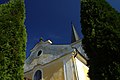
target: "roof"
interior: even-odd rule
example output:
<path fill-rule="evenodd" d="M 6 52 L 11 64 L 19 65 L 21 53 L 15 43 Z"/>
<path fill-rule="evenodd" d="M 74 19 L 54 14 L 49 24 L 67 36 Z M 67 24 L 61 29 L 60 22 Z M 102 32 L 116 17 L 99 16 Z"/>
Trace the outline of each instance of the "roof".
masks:
<path fill-rule="evenodd" d="M 33 59 L 38 58 L 39 58 L 40 62 L 39 60 L 39 64 L 42 64 L 40 65 L 45 64 L 57 58 L 58 58 L 66 53 L 67 53 L 73 50 L 70 46 L 71 45 L 48 45 L 46 46 L 39 46 L 39 48 L 38 48 L 34 51 L 31 52 L 31 54 L 26 61 L 27 64 L 30 64 L 31 63 Z M 40 56 L 38 56 L 38 53 L 41 49 L 42 53 Z"/>
<path fill-rule="evenodd" d="M 31 52 L 30 56 L 26 59 L 24 67 L 25 71 L 24 69 L 25 72 L 31 69 L 38 64 L 43 65 L 44 65 L 56 59 L 60 58 L 60 57 L 73 52 L 76 48 L 78 52 L 86 59 L 88 58 L 86 57 L 83 49 L 82 48 L 81 41 L 80 40 L 69 45 L 54 45 L 50 44 L 53 43 L 49 40 L 45 42 L 43 42 L 43 41 L 36 44 L 35 46 L 31 51 Z M 41 54 L 39 56 L 38 53 L 40 50 Z"/>

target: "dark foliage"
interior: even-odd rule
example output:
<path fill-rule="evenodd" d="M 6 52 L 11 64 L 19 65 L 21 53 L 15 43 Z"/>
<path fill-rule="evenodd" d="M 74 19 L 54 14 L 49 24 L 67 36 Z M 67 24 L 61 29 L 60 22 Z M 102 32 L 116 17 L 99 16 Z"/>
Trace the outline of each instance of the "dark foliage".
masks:
<path fill-rule="evenodd" d="M 24 0 L 10 0 L 9 2 L 5 4 L 1 4 L 0 7 L 0 80 L 23 80 L 23 74 L 24 76 L 23 68 L 25 57 L 26 40 L 26 30 L 24 24 L 25 17 Z"/>
<path fill-rule="evenodd" d="M 84 46 L 84 48 L 90 59 L 88 62 L 88 65 L 90 65 L 89 76 L 91 79 L 92 80 L 120 80 L 120 13 L 119 13 L 114 9 L 104 0 L 82 0 L 81 3 L 81 18 L 82 32 L 84 36 L 83 42 Z"/>

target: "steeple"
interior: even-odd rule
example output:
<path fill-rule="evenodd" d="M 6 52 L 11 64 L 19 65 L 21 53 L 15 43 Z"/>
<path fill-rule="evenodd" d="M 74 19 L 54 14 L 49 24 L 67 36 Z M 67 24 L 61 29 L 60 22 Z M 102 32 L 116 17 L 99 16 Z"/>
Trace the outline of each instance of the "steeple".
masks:
<path fill-rule="evenodd" d="M 71 43 L 75 42 L 81 39 L 79 37 L 78 35 L 72 22 L 71 21 L 72 32 L 71 39 Z"/>

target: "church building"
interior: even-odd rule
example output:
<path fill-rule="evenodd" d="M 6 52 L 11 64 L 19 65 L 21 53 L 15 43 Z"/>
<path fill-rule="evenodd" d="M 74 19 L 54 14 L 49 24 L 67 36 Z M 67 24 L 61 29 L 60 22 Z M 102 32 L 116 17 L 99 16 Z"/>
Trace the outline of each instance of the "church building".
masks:
<path fill-rule="evenodd" d="M 73 24 L 72 25 L 72 33 L 71 44 L 65 45 L 54 45 L 50 40 L 44 41 L 41 40 L 41 41 L 37 43 L 31 51 L 31 52 L 30 56 L 26 59 L 24 66 L 24 79 L 27 80 L 90 80 L 87 73 L 88 73 L 89 67 L 88 69 L 87 62 L 88 58 L 82 47 L 82 41 L 79 37 L 77 33 Z"/>

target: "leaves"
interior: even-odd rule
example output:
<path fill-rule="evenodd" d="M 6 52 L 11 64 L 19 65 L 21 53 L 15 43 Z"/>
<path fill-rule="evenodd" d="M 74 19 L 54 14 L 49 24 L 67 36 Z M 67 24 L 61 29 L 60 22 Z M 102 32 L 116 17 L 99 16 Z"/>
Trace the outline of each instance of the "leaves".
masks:
<path fill-rule="evenodd" d="M 11 0 L 9 3 L 0 5 L 0 33 L 1 31 L 0 38 L 0 80 L 23 80 L 23 73 L 24 75 L 23 68 L 25 58 L 26 42 L 26 30 L 24 24 L 25 15 L 24 11 L 25 13 L 24 6 L 24 0 Z"/>
<path fill-rule="evenodd" d="M 84 36 L 83 43 L 85 45 L 84 48 L 90 59 L 89 64 L 90 64 L 90 68 L 89 75 L 91 79 L 92 80 L 120 80 L 119 75 L 120 77 L 120 73 L 118 68 L 116 67 L 118 66 L 116 65 L 120 66 L 120 62 L 119 58 L 120 58 L 120 38 L 120 14 L 114 9 L 104 0 L 82 0 L 81 3 L 81 17 L 82 31 Z M 113 66 L 112 62 L 114 62 L 117 64 Z M 109 66 L 112 67 L 109 71 Z M 115 73 L 119 72 L 117 73 L 119 73 L 114 76 Z M 111 69 L 115 69 L 116 70 L 111 70 Z"/>

